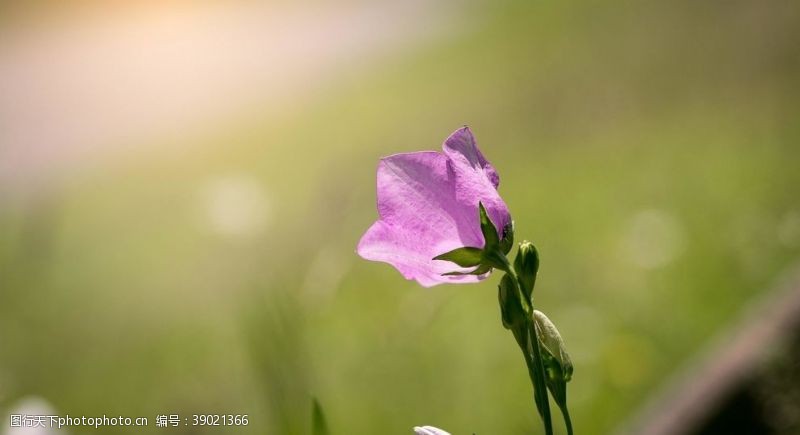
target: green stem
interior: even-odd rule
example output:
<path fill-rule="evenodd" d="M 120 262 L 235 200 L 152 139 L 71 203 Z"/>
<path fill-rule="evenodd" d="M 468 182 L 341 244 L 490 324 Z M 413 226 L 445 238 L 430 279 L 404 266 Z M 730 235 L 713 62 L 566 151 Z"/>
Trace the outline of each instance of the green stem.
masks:
<path fill-rule="evenodd" d="M 560 406 L 561 410 L 563 414 L 566 427 L 568 435 L 573 435 L 573 429 L 571 419 L 568 410 L 566 406 Z"/>
<path fill-rule="evenodd" d="M 536 379 L 535 366 L 529 348 L 529 334 L 527 328 L 519 333 L 514 333 L 515 338 L 519 346 L 525 360 L 528 373 L 534 388 L 534 400 L 538 413 L 543 417 L 541 398 L 539 394 L 534 380 Z"/>
<path fill-rule="evenodd" d="M 527 321 L 529 330 L 528 334 L 533 355 L 532 361 L 534 368 L 534 373 L 535 395 L 538 395 L 541 406 L 542 417 L 544 421 L 546 435 L 552 435 L 553 431 L 551 417 L 548 395 L 544 377 L 544 368 L 541 355 L 541 351 L 535 324 L 531 317 Z"/>
<path fill-rule="evenodd" d="M 553 435 L 552 421 L 548 393 L 545 381 L 544 368 L 539 341 L 533 316 L 533 309 L 532 300 L 526 296 L 522 289 L 522 283 L 513 267 L 505 255 L 498 253 L 493 259 L 497 268 L 509 274 L 515 283 L 517 294 L 525 314 L 525 327 L 527 339 L 522 341 L 515 331 L 514 335 L 523 352 L 534 387 L 534 398 L 538 409 L 544 423 L 546 435 Z"/>
<path fill-rule="evenodd" d="M 522 290 L 522 285 L 518 277 L 510 263 L 505 271 L 514 279 L 516 289 L 526 315 L 525 326 L 526 332 L 523 337 L 515 337 L 525 357 L 526 363 L 534 388 L 534 398 L 544 423 L 546 435 L 553 435 L 552 420 L 548 395 L 544 375 L 544 368 L 541 353 L 540 345 L 533 316 L 533 310 L 532 301 L 527 299 Z"/>

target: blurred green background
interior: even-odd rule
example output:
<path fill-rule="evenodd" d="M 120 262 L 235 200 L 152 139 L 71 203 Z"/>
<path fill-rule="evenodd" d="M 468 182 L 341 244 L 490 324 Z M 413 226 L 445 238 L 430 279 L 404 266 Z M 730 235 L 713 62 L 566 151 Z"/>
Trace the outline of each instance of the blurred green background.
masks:
<path fill-rule="evenodd" d="M 512 338 L 500 323 L 495 276 L 479 284 L 423 289 L 388 266 L 359 259 L 354 252 L 359 237 L 376 217 L 374 177 L 379 157 L 397 152 L 435 149 L 455 128 L 468 123 L 501 177 L 500 192 L 511 208 L 519 238 L 535 241 L 542 257 L 536 304 L 559 326 L 576 364 L 569 400 L 577 434 L 611 433 L 752 300 L 771 286 L 800 253 L 800 4 L 774 1 L 582 2 L 351 3 L 332 4 L 159 4 L 2 7 L 0 49 L 0 195 L 0 421 L 32 399 L 48 405 L 54 414 L 146 416 L 150 427 L 70 428 L 69 433 L 309 434 L 312 396 L 320 401 L 333 434 L 408 434 L 415 425 L 432 424 L 458 434 L 525 434 L 540 430 L 524 365 Z M 155 429 L 156 414 L 249 414 L 248 429 L 193 427 Z"/>

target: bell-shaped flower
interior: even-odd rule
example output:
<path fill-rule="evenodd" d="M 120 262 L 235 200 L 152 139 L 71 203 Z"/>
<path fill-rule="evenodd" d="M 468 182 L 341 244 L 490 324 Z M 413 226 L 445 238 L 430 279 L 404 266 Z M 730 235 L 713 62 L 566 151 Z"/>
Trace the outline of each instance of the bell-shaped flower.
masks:
<path fill-rule="evenodd" d="M 397 154 L 381 159 L 377 173 L 377 205 L 379 218 L 362 237 L 357 248 L 358 254 L 365 259 L 390 263 L 407 279 L 413 279 L 426 287 L 447 283 L 471 283 L 485 278 L 489 272 L 489 267 L 461 267 L 451 261 L 435 260 L 436 256 L 464 247 L 482 249 L 485 244 L 480 222 L 479 203 L 483 206 L 500 239 L 509 241 L 512 228 L 510 212 L 498 192 L 499 176 L 478 148 L 474 136 L 468 127 L 463 127 L 448 137 L 443 144 L 443 153 L 431 151 Z"/>

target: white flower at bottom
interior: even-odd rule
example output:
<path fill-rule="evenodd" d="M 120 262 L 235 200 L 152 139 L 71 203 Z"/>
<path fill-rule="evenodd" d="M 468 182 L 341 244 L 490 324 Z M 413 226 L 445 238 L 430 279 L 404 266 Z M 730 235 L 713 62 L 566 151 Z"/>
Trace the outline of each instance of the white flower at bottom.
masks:
<path fill-rule="evenodd" d="M 416 435 L 451 435 L 450 433 L 438 428 L 430 426 L 425 426 L 421 427 L 414 427 L 414 431 Z"/>

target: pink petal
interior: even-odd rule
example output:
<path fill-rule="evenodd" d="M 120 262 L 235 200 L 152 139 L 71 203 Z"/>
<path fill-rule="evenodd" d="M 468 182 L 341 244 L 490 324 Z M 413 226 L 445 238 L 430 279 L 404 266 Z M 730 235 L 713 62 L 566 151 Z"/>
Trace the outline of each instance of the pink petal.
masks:
<path fill-rule="evenodd" d="M 454 176 L 449 171 L 447 158 L 439 152 L 419 152 L 391 156 L 381 160 L 378 169 L 378 208 L 380 220 L 373 225 L 362 238 L 356 251 L 365 259 L 388 262 L 393 265 L 408 279 L 415 279 L 426 287 L 445 282 L 475 282 L 480 278 L 473 276 L 440 276 L 444 273 L 460 269 L 449 262 L 432 260 L 436 255 L 464 246 L 482 246 L 483 242 L 479 227 L 473 225 L 477 218 L 477 207 L 473 216 L 466 215 L 464 206 L 456 201 Z"/>
<path fill-rule="evenodd" d="M 504 227 L 510 223 L 510 215 L 507 207 L 496 189 L 499 184 L 499 176 L 477 147 L 474 137 L 468 127 L 466 126 L 451 134 L 442 146 L 447 156 L 456 179 L 456 196 L 459 201 L 468 203 L 473 200 L 477 211 L 477 202 L 473 198 L 478 198 L 484 205 L 490 218 L 501 235 Z"/>
<path fill-rule="evenodd" d="M 445 272 L 467 271 L 450 262 L 433 260 L 435 256 L 464 246 L 483 247 L 485 242 L 480 230 L 477 202 L 482 202 L 499 232 L 511 221 L 506 205 L 496 191 L 497 173 L 479 151 L 470 131 L 465 127 L 452 134 L 443 146 L 445 154 L 431 151 L 395 155 L 382 159 L 378 167 L 377 188 L 379 220 L 370 227 L 359 242 L 357 252 L 365 259 L 386 262 L 393 265 L 408 279 L 415 279 L 422 285 L 427 287 L 443 283 L 464 283 L 478 281 L 486 276 L 442 276 Z"/>
<path fill-rule="evenodd" d="M 499 187 L 499 176 L 494 168 L 483 155 L 477 146 L 476 140 L 469 127 L 465 126 L 452 133 L 446 140 L 443 145 L 444 152 L 450 159 L 466 159 L 467 163 L 476 169 L 482 170 L 495 188 Z"/>

